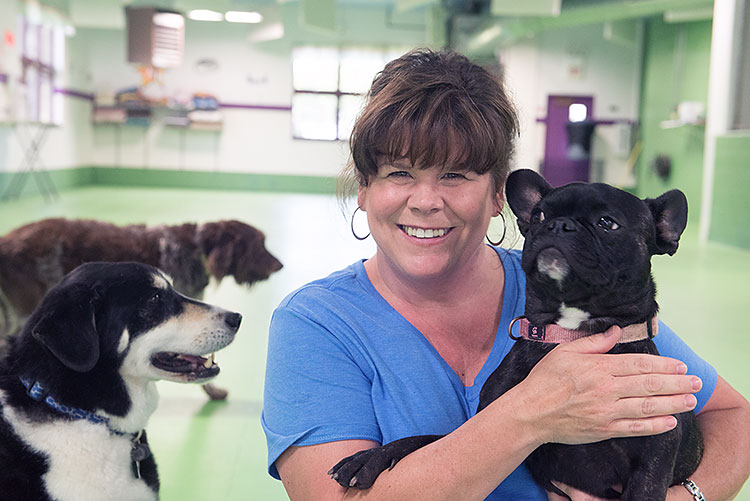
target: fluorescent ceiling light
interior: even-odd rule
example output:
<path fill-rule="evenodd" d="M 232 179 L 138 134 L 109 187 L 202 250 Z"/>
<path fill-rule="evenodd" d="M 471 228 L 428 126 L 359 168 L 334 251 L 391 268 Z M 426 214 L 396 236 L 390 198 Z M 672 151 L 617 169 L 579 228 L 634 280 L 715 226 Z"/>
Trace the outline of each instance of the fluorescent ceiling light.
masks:
<path fill-rule="evenodd" d="M 272 23 L 267 26 L 262 26 L 255 30 L 254 30 L 249 34 L 248 39 L 251 42 L 262 42 L 282 39 L 284 36 L 284 27 L 282 23 L 278 22 L 279 23 Z"/>
<path fill-rule="evenodd" d="M 224 16 L 219 12 L 203 9 L 199 9 L 197 10 L 193 10 L 188 13 L 188 17 L 193 20 L 200 21 L 211 21 L 215 22 L 224 20 Z"/>
<path fill-rule="evenodd" d="M 179 29 L 184 27 L 184 17 L 180 14 L 168 12 L 157 12 L 153 17 L 153 23 L 156 25 L 169 28 Z"/>
<path fill-rule="evenodd" d="M 246 23 L 259 23 L 263 20 L 263 16 L 257 12 L 233 11 L 227 11 L 225 14 L 225 18 L 227 22 Z"/>

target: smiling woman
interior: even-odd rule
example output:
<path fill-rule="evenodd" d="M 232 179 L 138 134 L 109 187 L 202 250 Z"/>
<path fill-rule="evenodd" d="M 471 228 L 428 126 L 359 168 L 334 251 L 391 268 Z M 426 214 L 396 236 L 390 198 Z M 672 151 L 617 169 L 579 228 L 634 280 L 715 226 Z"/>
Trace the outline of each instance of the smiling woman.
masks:
<path fill-rule="evenodd" d="M 365 212 L 376 247 L 375 255 L 289 293 L 273 313 L 270 328 L 262 424 L 267 437 L 269 473 L 282 481 L 291 500 L 351 498 L 359 495 L 351 488 L 368 489 L 368 499 L 504 499 L 547 500 L 545 488 L 535 482 L 523 462 L 538 446 L 562 436 L 567 444 L 597 442 L 607 438 L 659 434 L 674 428 L 674 414 L 702 408 L 699 420 L 706 439 L 706 455 L 693 480 L 710 498 L 727 498 L 741 486 L 750 464 L 735 465 L 722 451 L 750 448 L 750 434 L 728 440 L 727 430 L 740 429 L 750 416 L 747 403 L 667 327 L 659 333 L 663 357 L 638 353 L 629 363 L 614 364 L 607 354 L 618 336 L 594 335 L 552 350 L 523 381 L 477 413 L 481 388 L 514 344 L 506 334 L 513 319 L 523 314 L 525 281 L 520 252 L 483 244 L 491 218 L 501 213 L 518 121 L 502 85 L 484 69 L 454 52 L 413 51 L 389 63 L 373 82 L 366 105 L 354 127 L 351 139 L 352 161 L 346 176 L 357 189 L 358 208 Z M 602 401 L 630 402 L 602 411 Z M 688 492 L 678 484 L 670 494 L 683 497 Z M 374 463 L 345 459 L 349 456 L 374 458 Z M 714 475 L 726 467 L 732 474 Z M 399 444 L 409 441 L 405 455 Z"/>

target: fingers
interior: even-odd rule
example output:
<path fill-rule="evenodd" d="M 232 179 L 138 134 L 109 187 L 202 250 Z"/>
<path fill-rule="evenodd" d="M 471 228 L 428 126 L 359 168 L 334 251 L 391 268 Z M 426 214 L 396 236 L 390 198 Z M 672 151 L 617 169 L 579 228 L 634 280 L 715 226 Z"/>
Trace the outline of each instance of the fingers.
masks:
<path fill-rule="evenodd" d="M 694 409 L 697 404 L 697 400 L 695 396 L 691 395 L 676 395 L 672 396 L 620 399 L 614 406 L 615 415 L 625 419 L 649 418 L 650 417 L 664 416 L 686 412 Z"/>
<path fill-rule="evenodd" d="M 652 418 L 634 419 L 621 419 L 612 421 L 608 427 L 608 436 L 612 438 L 620 437 L 639 436 L 655 435 L 667 432 L 676 427 L 677 421 L 675 417 L 671 416 L 661 416 Z"/>
<path fill-rule="evenodd" d="M 605 353 L 613 348 L 619 339 L 622 329 L 618 326 L 613 326 L 603 333 L 584 337 L 571 342 L 560 345 L 560 349 L 566 351 L 575 351 L 581 353 Z"/>
<path fill-rule="evenodd" d="M 657 355 L 641 354 L 624 354 L 610 355 L 612 358 L 609 362 L 613 376 L 625 376 L 639 374 L 674 374 L 683 375 L 687 373 L 687 366 L 679 360 L 674 359 Z"/>
<path fill-rule="evenodd" d="M 641 397 L 659 395 L 689 395 L 700 390 L 702 386 L 702 380 L 696 376 L 659 374 L 645 374 L 643 375 L 621 376 L 612 378 L 612 389 L 622 397 Z"/>

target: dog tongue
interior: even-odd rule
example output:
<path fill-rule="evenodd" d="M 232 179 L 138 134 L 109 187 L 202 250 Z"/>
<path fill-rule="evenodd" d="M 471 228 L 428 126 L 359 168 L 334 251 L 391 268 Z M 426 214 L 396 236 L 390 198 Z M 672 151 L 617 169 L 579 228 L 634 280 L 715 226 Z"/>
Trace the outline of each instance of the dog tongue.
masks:
<path fill-rule="evenodd" d="M 214 364 L 215 354 L 212 353 L 208 358 L 199 356 L 195 356 L 184 354 L 180 354 L 179 357 L 197 366 L 201 365 L 207 368 L 211 368 Z"/>
<path fill-rule="evenodd" d="M 205 361 L 203 357 L 184 354 L 179 354 L 179 358 L 186 360 L 194 364 L 199 365 L 203 365 Z"/>

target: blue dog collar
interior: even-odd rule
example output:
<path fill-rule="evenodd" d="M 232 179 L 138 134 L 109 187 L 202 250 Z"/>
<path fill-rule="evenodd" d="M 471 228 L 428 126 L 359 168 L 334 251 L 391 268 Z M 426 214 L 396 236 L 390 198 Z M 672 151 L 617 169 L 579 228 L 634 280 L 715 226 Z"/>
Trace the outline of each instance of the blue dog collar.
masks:
<path fill-rule="evenodd" d="M 19 379 L 27 390 L 27 395 L 34 400 L 43 402 L 55 410 L 70 417 L 75 420 L 85 419 L 93 423 L 105 425 L 111 433 L 121 436 L 128 435 L 110 427 L 108 418 L 96 414 L 82 409 L 68 406 L 56 401 L 53 396 L 49 395 L 47 390 L 42 384 L 37 381 L 32 381 L 27 378 L 20 377 Z"/>
<path fill-rule="evenodd" d="M 80 420 L 84 419 L 96 424 L 102 424 L 107 427 L 110 433 L 119 436 L 124 436 L 131 435 L 131 451 L 130 453 L 134 478 L 138 479 L 142 479 L 140 463 L 151 456 L 151 452 L 147 444 L 140 441 L 143 434 L 143 429 L 137 433 L 129 434 L 113 429 L 109 424 L 109 419 L 91 412 L 78 408 L 71 407 L 58 402 L 49 394 L 47 389 L 37 381 L 33 381 L 27 378 L 18 377 L 27 390 L 27 395 L 35 401 L 43 402 L 50 407 L 59 412 L 66 415 L 75 420 Z"/>

